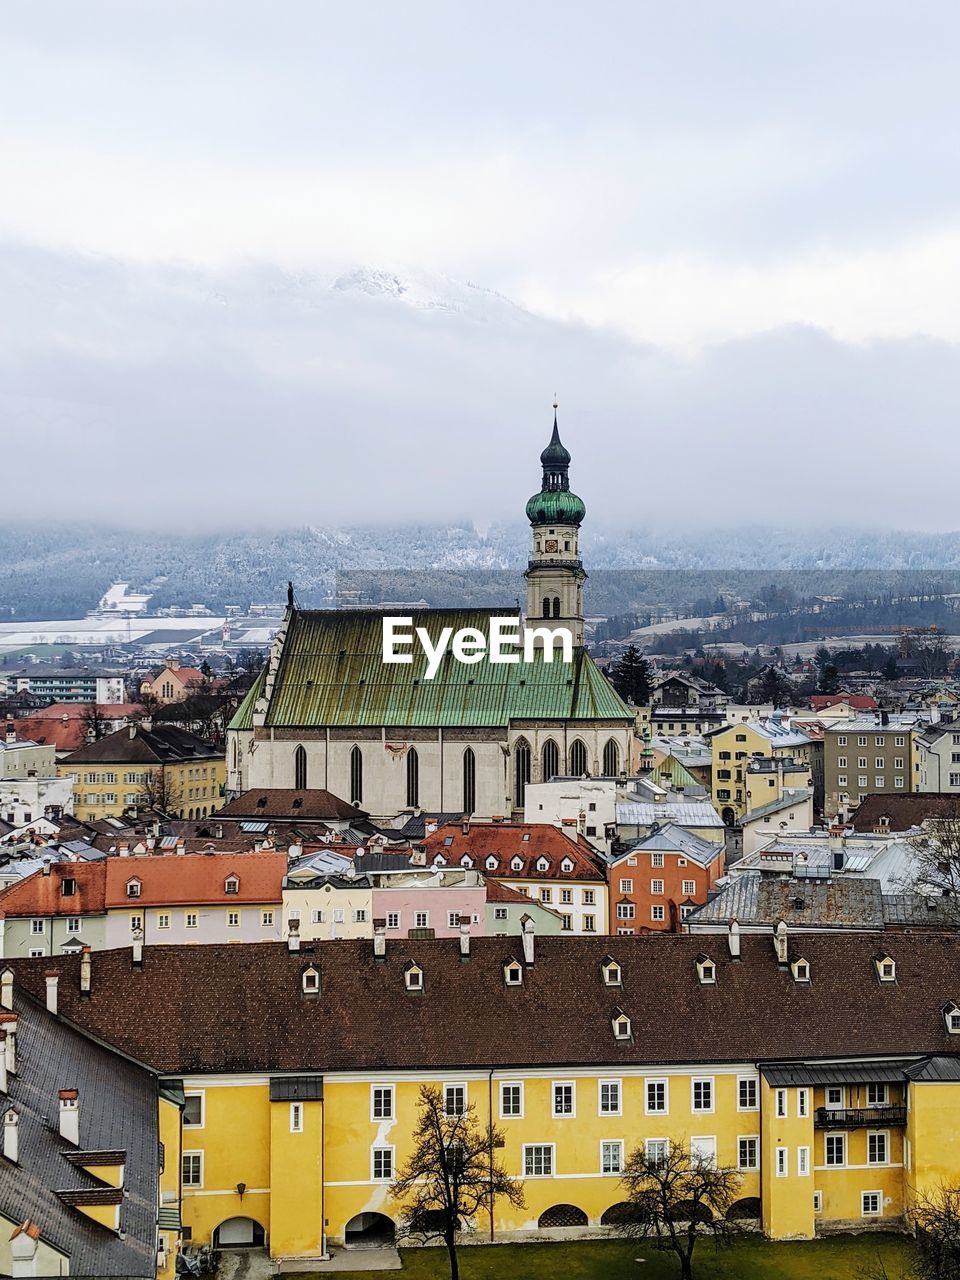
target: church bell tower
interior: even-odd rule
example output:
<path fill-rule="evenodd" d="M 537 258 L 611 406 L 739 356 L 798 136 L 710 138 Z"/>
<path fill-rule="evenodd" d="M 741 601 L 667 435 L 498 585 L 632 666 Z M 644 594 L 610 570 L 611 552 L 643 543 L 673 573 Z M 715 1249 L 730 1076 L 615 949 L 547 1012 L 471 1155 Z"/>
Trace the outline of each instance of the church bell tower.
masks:
<path fill-rule="evenodd" d="M 571 455 L 560 441 L 555 403 L 553 431 L 550 441 L 541 454 L 542 476 L 541 491 L 530 498 L 526 505 L 526 515 L 531 524 L 532 538 L 531 552 L 525 577 L 527 581 L 526 626 L 549 626 L 553 629 L 564 627 L 570 631 L 575 646 L 583 645 L 584 629 L 582 586 L 586 576 L 579 556 L 579 530 L 586 513 L 583 501 L 570 491 L 568 474 Z"/>

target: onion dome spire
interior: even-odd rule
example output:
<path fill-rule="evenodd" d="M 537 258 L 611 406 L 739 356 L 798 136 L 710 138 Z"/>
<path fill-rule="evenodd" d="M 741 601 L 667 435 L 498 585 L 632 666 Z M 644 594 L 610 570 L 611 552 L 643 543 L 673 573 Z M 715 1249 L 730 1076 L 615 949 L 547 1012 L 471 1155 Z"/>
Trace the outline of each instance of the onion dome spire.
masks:
<path fill-rule="evenodd" d="M 585 515 L 585 506 L 581 499 L 569 490 L 569 469 L 571 455 L 560 440 L 557 416 L 558 405 L 554 403 L 554 417 L 552 434 L 548 444 L 541 454 L 542 478 L 541 491 L 530 498 L 526 506 L 526 515 L 531 524 L 565 524 L 580 525 Z"/>

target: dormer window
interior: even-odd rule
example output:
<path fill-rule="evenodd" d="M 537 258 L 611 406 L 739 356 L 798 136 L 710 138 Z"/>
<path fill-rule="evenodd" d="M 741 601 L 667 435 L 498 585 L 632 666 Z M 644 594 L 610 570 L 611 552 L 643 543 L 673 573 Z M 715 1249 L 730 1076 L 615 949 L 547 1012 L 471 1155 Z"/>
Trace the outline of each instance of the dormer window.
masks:
<path fill-rule="evenodd" d="M 612 1028 L 615 1039 L 623 1041 L 631 1039 L 631 1023 L 629 1018 L 622 1010 L 618 1009 L 614 1011 L 612 1019 Z"/>
<path fill-rule="evenodd" d="M 716 983 L 716 967 L 710 958 L 704 955 L 702 955 L 697 958 L 696 964 L 698 979 L 701 984 L 708 985 Z"/>
<path fill-rule="evenodd" d="M 228 877 L 225 881 L 224 889 L 226 894 L 237 894 L 239 890 L 239 878 L 233 875 Z"/>
<path fill-rule="evenodd" d="M 320 973 L 314 966 L 310 966 L 302 972 L 302 989 L 305 994 L 312 995 L 317 995 L 320 991 Z"/>
<path fill-rule="evenodd" d="M 876 970 L 880 983 L 893 983 L 896 979 L 896 966 L 894 960 L 885 954 L 875 958 Z"/>
<path fill-rule="evenodd" d="M 139 898 L 141 895 L 141 882 L 137 879 L 128 880 L 126 887 L 126 894 L 128 898 Z"/>
<path fill-rule="evenodd" d="M 411 961 L 407 965 L 404 970 L 404 977 L 406 989 L 409 991 L 418 992 L 423 990 L 423 972 L 417 964 Z"/>
<path fill-rule="evenodd" d="M 498 859 L 492 855 L 487 857 L 485 865 L 488 871 L 493 871 L 497 869 L 498 865 Z"/>
<path fill-rule="evenodd" d="M 622 985 L 622 972 L 619 964 L 608 956 L 602 963 L 602 973 L 604 985 L 618 987 Z"/>
<path fill-rule="evenodd" d="M 443 855 L 438 853 L 434 859 L 434 866 L 446 866 L 446 860 Z"/>
<path fill-rule="evenodd" d="M 808 962 L 804 958 L 799 958 L 792 962 L 791 967 L 794 981 L 798 983 L 810 983 L 810 967 Z"/>
<path fill-rule="evenodd" d="M 522 859 L 516 856 L 511 861 L 511 869 L 516 872 L 519 872 L 522 868 L 523 864 Z"/>
<path fill-rule="evenodd" d="M 522 966 L 515 960 L 510 960 L 504 967 L 504 977 L 506 985 L 513 986 L 522 985 L 523 973 Z"/>
<path fill-rule="evenodd" d="M 946 1027 L 949 1034 L 954 1035 L 960 1035 L 960 1008 L 955 1002 L 950 1002 L 943 1008 L 943 1014 Z"/>
<path fill-rule="evenodd" d="M 461 860 L 461 866 L 465 868 L 473 868 L 474 865 L 473 860 L 469 855 L 464 855 Z"/>
<path fill-rule="evenodd" d="M 549 863 L 547 859 L 541 856 L 537 861 L 536 868 L 539 872 L 546 872 L 549 868 Z"/>
<path fill-rule="evenodd" d="M 568 874 L 574 870 L 574 863 L 568 858 L 564 858 L 561 863 L 561 871 Z"/>

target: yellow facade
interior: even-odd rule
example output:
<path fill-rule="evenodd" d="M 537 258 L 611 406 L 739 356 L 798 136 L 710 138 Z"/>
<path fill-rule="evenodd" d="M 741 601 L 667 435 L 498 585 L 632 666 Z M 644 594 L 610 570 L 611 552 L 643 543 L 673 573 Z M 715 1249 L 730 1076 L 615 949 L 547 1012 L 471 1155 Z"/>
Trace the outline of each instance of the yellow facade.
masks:
<path fill-rule="evenodd" d="M 799 763 L 806 764 L 808 773 L 812 768 L 812 743 L 796 743 L 791 736 L 786 740 L 793 745 L 782 745 L 750 723 L 744 722 L 727 726 L 710 735 L 712 758 L 712 798 L 715 808 L 722 814 L 728 811 L 738 823 L 749 807 L 747 795 L 746 767 L 751 759 L 759 757 L 789 756 Z M 753 798 L 754 807 L 759 802 Z"/>
<path fill-rule="evenodd" d="M 114 764 L 98 761 L 93 763 L 57 764 L 57 776 L 73 778 L 73 812 L 81 821 L 93 821 L 112 816 L 121 816 L 125 810 L 145 803 L 145 786 L 151 782 L 156 787 L 156 776 L 163 772 L 168 796 L 168 810 L 180 818 L 207 817 L 220 805 L 225 775 L 225 760 L 213 757 L 199 762 L 173 762 L 154 768 L 144 765 Z"/>

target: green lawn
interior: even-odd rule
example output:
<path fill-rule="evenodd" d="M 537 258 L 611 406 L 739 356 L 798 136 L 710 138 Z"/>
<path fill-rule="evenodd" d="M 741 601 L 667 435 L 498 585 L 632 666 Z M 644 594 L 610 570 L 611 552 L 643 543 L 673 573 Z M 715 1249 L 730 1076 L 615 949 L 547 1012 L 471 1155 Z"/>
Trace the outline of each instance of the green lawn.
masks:
<path fill-rule="evenodd" d="M 908 1244 L 900 1237 L 879 1234 L 837 1237 L 805 1243 L 775 1244 L 760 1238 L 745 1240 L 718 1252 L 710 1242 L 700 1241 L 694 1259 L 695 1280 L 854 1280 L 862 1265 L 874 1261 L 879 1251 L 891 1275 L 898 1275 Z M 613 1280 L 622 1277 L 669 1280 L 679 1276 L 678 1260 L 671 1254 L 662 1254 L 643 1242 L 589 1241 L 583 1243 L 462 1247 L 459 1253 L 462 1280 Z M 431 1248 L 402 1250 L 403 1271 L 391 1273 L 417 1280 L 443 1280 L 448 1274 L 445 1251 Z M 370 1272 L 337 1272 L 338 1280 L 369 1280 Z M 309 1280 L 304 1274 L 286 1280 Z"/>

